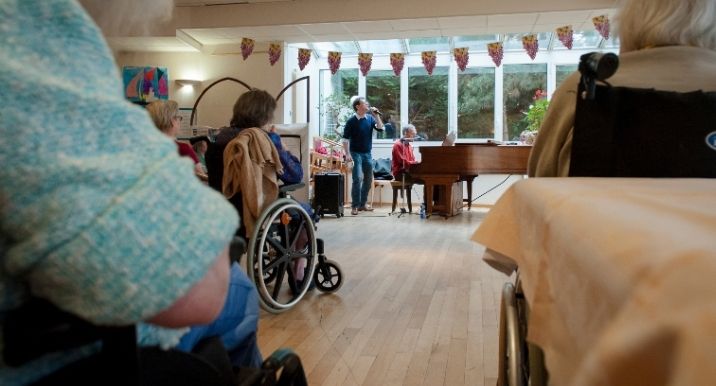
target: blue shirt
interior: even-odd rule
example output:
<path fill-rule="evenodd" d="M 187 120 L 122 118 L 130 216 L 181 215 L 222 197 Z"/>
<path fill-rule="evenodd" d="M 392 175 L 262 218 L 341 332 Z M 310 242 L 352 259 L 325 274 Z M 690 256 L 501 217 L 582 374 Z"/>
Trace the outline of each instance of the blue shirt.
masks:
<path fill-rule="evenodd" d="M 376 120 L 372 115 L 366 114 L 363 118 L 359 118 L 355 115 L 349 119 L 346 123 L 343 135 L 343 138 L 349 140 L 350 148 L 350 152 L 370 153 L 372 149 L 372 131 L 376 126 Z"/>

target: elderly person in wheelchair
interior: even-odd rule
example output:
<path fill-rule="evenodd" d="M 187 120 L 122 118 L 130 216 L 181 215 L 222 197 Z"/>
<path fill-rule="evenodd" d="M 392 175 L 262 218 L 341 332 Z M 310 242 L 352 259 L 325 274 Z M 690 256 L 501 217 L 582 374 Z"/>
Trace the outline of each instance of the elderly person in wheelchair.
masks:
<path fill-rule="evenodd" d="M 223 127 L 206 154 L 210 186 L 223 192 L 240 213 L 243 221 L 237 233 L 241 237 L 248 238 L 247 268 L 258 289 L 260 304 L 267 311 L 277 313 L 289 309 L 299 301 L 314 283 L 319 290 L 332 292 L 338 289 L 342 283 L 340 268 L 335 262 L 327 260 L 323 253 L 323 240 L 316 239 L 314 223 L 317 219 L 309 205 L 290 200 L 289 192 L 301 186 L 303 174 L 299 160 L 283 148 L 279 135 L 271 129 L 276 100 L 264 90 L 250 90 L 239 97 L 234 106 L 230 127 Z"/>
<path fill-rule="evenodd" d="M 621 55 L 594 53 L 582 56 L 578 72 L 569 77 L 555 92 L 529 159 L 528 174 L 534 177 L 634 177 L 716 178 L 716 140 L 713 125 L 716 114 L 716 4 L 712 0 L 623 0 L 616 18 L 620 38 Z M 546 336 L 550 332 L 528 331 L 530 308 L 521 287 L 520 272 L 514 261 L 488 249 L 484 259 L 495 268 L 506 273 L 518 272 L 516 283 L 505 283 L 500 317 L 499 372 L 498 385 L 560 385 L 571 376 L 577 384 L 583 384 L 590 375 L 572 374 L 573 368 L 560 368 L 556 377 L 549 377 L 549 367 L 545 371 L 541 349 L 527 342 L 527 337 Z M 626 371 L 602 368 L 599 375 L 605 379 L 622 380 Z M 586 335 L 571 345 L 570 359 L 576 358 L 581 352 L 576 348 L 591 344 Z M 678 380 L 648 378 L 642 374 L 645 384 L 680 384 Z M 561 365 L 553 346 L 552 357 L 545 358 L 548 364 Z M 655 363 L 673 352 L 654 354 Z M 474 236 L 485 240 L 487 233 L 478 236 Z"/>

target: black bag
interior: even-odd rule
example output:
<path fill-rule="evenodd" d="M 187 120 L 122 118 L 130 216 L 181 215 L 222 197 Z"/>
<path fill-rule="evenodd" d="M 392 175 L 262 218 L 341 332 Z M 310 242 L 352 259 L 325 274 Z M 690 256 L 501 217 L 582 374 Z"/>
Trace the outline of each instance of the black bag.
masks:
<path fill-rule="evenodd" d="M 378 159 L 373 159 L 373 178 L 379 180 L 392 180 L 393 176 L 391 173 L 391 158 L 380 158 Z"/>

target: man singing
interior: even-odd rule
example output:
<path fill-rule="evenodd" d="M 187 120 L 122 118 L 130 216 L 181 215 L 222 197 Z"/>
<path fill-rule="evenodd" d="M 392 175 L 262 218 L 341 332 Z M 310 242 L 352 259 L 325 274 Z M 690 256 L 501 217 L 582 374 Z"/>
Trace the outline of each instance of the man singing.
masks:
<path fill-rule="evenodd" d="M 383 132 L 383 124 L 378 109 L 370 107 L 364 97 L 353 97 L 351 103 L 356 114 L 346 122 L 343 137 L 343 144 L 347 162 L 355 161 L 352 172 L 352 188 L 351 192 L 352 202 L 351 215 L 357 215 L 359 211 L 372 211 L 373 209 L 366 206 L 368 193 L 372 186 L 373 169 L 371 152 L 372 148 L 372 133 L 373 129 Z"/>

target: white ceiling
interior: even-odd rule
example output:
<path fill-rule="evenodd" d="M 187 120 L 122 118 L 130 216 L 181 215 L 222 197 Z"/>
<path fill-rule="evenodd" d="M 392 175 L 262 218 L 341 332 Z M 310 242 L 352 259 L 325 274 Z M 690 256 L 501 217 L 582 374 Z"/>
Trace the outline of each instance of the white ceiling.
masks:
<path fill-rule="evenodd" d="M 593 10 L 495 15 L 463 16 L 355 22 L 344 22 L 309 24 L 216 28 L 191 28 L 177 30 L 177 37 L 130 37 L 110 38 L 109 42 L 113 49 L 121 51 L 161 51 L 218 53 L 236 51 L 243 37 L 255 39 L 259 50 L 261 46 L 273 41 L 283 41 L 289 43 L 303 43 L 393 39 L 398 38 L 445 37 L 493 34 L 552 32 L 559 26 L 571 25 L 575 31 L 593 29 L 591 17 L 604 14 L 613 15 L 613 9 L 597 9 Z M 190 6 L 211 3 L 237 3 L 237 1 L 221 0 L 177 0 L 177 6 Z M 292 0 L 249 0 L 253 2 L 294 1 Z"/>

